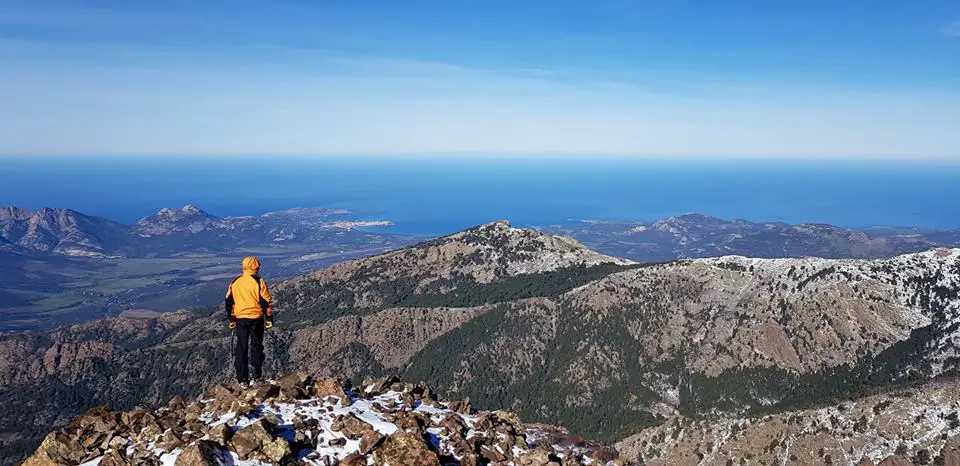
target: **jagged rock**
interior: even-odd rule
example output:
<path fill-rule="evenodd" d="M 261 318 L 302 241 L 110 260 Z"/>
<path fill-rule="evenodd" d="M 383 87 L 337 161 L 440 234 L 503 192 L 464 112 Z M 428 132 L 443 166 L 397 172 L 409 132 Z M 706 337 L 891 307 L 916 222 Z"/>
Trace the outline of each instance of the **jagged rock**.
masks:
<path fill-rule="evenodd" d="M 175 466 L 222 466 L 223 462 L 220 460 L 219 451 L 219 445 L 212 441 L 204 440 L 200 440 L 185 448 L 176 459 Z"/>
<path fill-rule="evenodd" d="M 468 452 L 460 454 L 460 466 L 479 466 L 480 462 L 478 456 L 472 452 Z"/>
<path fill-rule="evenodd" d="M 120 450 L 114 449 L 110 449 L 104 453 L 98 466 L 128 466 L 132 464 Z"/>
<path fill-rule="evenodd" d="M 262 403 L 270 398 L 278 396 L 281 392 L 281 387 L 270 384 L 260 384 L 243 392 L 243 400 L 249 403 Z"/>
<path fill-rule="evenodd" d="M 364 433 L 360 440 L 359 448 L 361 454 L 365 455 L 369 454 L 372 450 L 378 446 L 383 438 L 383 436 L 374 430 L 371 430 L 365 433 Z"/>
<path fill-rule="evenodd" d="M 61 432 L 55 432 L 48 435 L 42 442 L 36 453 L 23 464 L 30 466 L 39 466 L 54 465 L 68 463 L 80 463 L 84 454 L 84 450 L 79 441 L 75 438 L 68 436 Z"/>
<path fill-rule="evenodd" d="M 285 439 L 277 438 L 262 447 L 261 453 L 273 462 L 277 463 L 289 456 L 292 452 L 289 444 Z"/>
<path fill-rule="evenodd" d="M 225 424 L 220 424 L 208 430 L 207 433 L 208 437 L 213 441 L 221 445 L 226 446 L 231 439 L 233 433 L 231 429 Z"/>
<path fill-rule="evenodd" d="M 425 426 L 422 419 L 416 415 L 401 411 L 395 414 L 393 421 L 397 427 L 406 432 L 422 432 Z"/>
<path fill-rule="evenodd" d="M 328 378 L 322 378 L 315 381 L 313 386 L 314 396 L 321 399 L 324 399 L 328 397 L 335 397 L 340 400 L 341 407 L 350 405 L 351 401 L 350 397 L 347 395 L 342 386 L 338 381 Z"/>
<path fill-rule="evenodd" d="M 261 421 L 257 421 L 241 429 L 234 434 L 230 443 L 235 451 L 241 459 L 245 459 L 249 458 L 250 454 L 259 450 L 264 446 L 272 442 L 274 438 L 267 429 L 266 425 Z"/>
<path fill-rule="evenodd" d="M 24 461 L 20 466 L 60 466 L 62 463 L 56 460 L 45 450 L 39 450 Z"/>
<path fill-rule="evenodd" d="M 374 451 L 375 458 L 378 464 L 393 464 L 409 466 L 440 466 L 439 459 L 435 453 L 429 449 L 423 438 L 419 435 L 406 432 L 399 432 L 388 437 L 384 440 L 381 446 Z"/>
<path fill-rule="evenodd" d="M 347 455 L 344 459 L 340 460 L 340 466 L 363 466 L 367 465 L 367 461 L 366 456 L 358 453 L 352 453 Z"/>
<path fill-rule="evenodd" d="M 167 405 L 168 408 L 176 410 L 177 409 L 184 409 L 186 406 L 185 400 L 179 395 L 177 395 L 169 401 Z"/>
<path fill-rule="evenodd" d="M 517 454 L 531 465 L 542 466 L 541 455 L 528 452 L 523 425 L 515 415 L 503 412 L 457 413 L 446 404 L 436 402 L 406 401 L 417 387 L 388 378 L 375 381 L 366 386 L 385 389 L 384 393 L 364 399 L 358 398 L 355 389 L 342 394 L 358 400 L 344 407 L 333 397 L 289 400 L 273 398 L 260 403 L 245 402 L 257 388 L 244 390 L 221 386 L 211 389 L 221 400 L 205 398 L 180 408 L 178 399 L 151 413 L 140 410 L 116 414 L 104 409 L 88 412 L 66 427 L 51 434 L 29 461 L 28 466 L 51 466 L 55 464 L 76 464 L 98 459 L 103 466 L 137 465 L 160 466 L 160 456 L 181 466 L 230 464 L 226 454 L 231 449 L 241 460 L 275 464 L 293 464 L 296 456 L 303 455 L 315 464 L 384 464 L 419 466 L 459 463 L 466 466 L 512 462 L 518 466 Z M 221 401 L 237 398 L 232 407 L 249 409 L 248 417 L 241 412 L 221 412 Z M 287 390 L 304 390 L 315 395 L 319 393 L 312 382 L 305 385 L 288 385 Z M 568 458 L 579 458 L 577 452 L 569 451 Z M 383 436 L 384 429 L 396 432 L 388 437 Z M 543 437 L 543 430 L 534 430 L 535 435 Z M 429 390 L 422 388 L 420 397 Z"/>
<path fill-rule="evenodd" d="M 372 426 L 352 414 L 338 416 L 331 425 L 331 430 L 341 433 L 351 439 L 359 439 L 369 432 L 373 430 Z"/>
<path fill-rule="evenodd" d="M 129 443 L 129 439 L 118 435 L 111 438 L 108 443 L 106 448 L 101 449 L 112 449 L 120 451 L 124 450 Z"/>
<path fill-rule="evenodd" d="M 461 401 L 455 401 L 448 403 L 449 409 L 457 412 L 461 414 L 470 414 L 472 410 L 471 402 L 469 397 Z"/>
<path fill-rule="evenodd" d="M 447 415 L 439 422 L 439 426 L 446 430 L 451 437 L 457 439 L 462 439 L 469 429 L 467 427 L 460 416 L 452 415 Z"/>
<path fill-rule="evenodd" d="M 374 396 L 382 394 L 389 390 L 392 385 L 400 381 L 397 376 L 392 375 L 378 379 L 366 379 L 361 385 L 361 393 L 365 396 Z"/>
<path fill-rule="evenodd" d="M 218 401 L 223 402 L 231 402 L 236 401 L 237 398 L 233 390 L 225 385 L 221 384 L 217 384 L 209 390 L 209 394 Z"/>
<path fill-rule="evenodd" d="M 494 447 L 489 445 L 480 445 L 480 456 L 487 460 L 491 462 L 499 462 L 503 461 L 507 459 L 506 455 L 505 455 L 499 451 Z"/>
<path fill-rule="evenodd" d="M 291 373 L 283 376 L 277 379 L 277 384 L 283 397 L 289 400 L 293 400 L 305 397 L 307 395 L 303 385 L 303 380 L 299 374 L 295 373 Z"/>

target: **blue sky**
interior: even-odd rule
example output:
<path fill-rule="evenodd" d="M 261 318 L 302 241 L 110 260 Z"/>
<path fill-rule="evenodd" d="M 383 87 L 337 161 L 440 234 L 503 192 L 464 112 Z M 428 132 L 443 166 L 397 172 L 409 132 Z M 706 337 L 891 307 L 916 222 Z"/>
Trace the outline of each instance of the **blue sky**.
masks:
<path fill-rule="evenodd" d="M 960 3 L 953 1 L 815 0 L 793 1 L 706 0 L 480 1 L 92 1 L 6 0 L 0 10 L 0 154 L 311 154 L 490 153 L 529 154 L 871 158 L 960 160 Z"/>

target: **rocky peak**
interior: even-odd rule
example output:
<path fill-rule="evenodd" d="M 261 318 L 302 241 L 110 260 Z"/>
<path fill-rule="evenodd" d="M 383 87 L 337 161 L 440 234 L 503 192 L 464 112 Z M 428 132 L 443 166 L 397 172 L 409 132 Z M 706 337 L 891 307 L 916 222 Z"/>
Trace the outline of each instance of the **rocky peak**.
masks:
<path fill-rule="evenodd" d="M 734 224 L 734 222 L 729 221 L 699 213 L 689 213 L 684 215 L 669 217 L 658 221 L 653 224 L 653 229 L 673 235 L 682 235 L 702 231 L 724 229 Z"/>
<path fill-rule="evenodd" d="M 323 289 L 339 297 L 337 301 L 348 302 L 356 308 L 370 309 L 397 304 L 416 295 L 440 295 L 455 289 L 487 284 L 523 275 L 541 274 L 573 267 L 591 267 L 603 264 L 625 266 L 633 262 L 593 252 L 572 239 L 546 234 L 535 230 L 514 228 L 505 222 L 493 222 L 452 235 L 373 257 L 340 263 L 302 278 L 290 281 L 280 288 L 300 296 L 307 296 L 309 290 Z M 350 300 L 342 299 L 349 294 Z"/>
<path fill-rule="evenodd" d="M 40 466 L 94 462 L 101 465 L 147 465 L 210 466 L 224 464 L 288 464 L 333 465 L 469 465 L 490 464 L 543 466 L 550 465 L 623 465 L 613 449 L 582 442 L 574 444 L 562 441 L 563 428 L 524 425 L 514 413 L 473 411 L 469 400 L 438 402 L 427 385 L 402 383 L 396 377 L 369 379 L 354 389 L 345 381 L 288 374 L 272 382 L 261 383 L 249 388 L 219 384 L 190 404 L 176 396 L 164 407 L 154 411 L 113 412 L 105 408 L 92 409 L 63 428 L 48 435 L 34 455 L 25 461 L 25 466 Z"/>
<path fill-rule="evenodd" d="M 164 208 L 153 215 L 139 220 L 135 227 L 135 232 L 142 237 L 160 236 L 181 233 L 197 233 L 206 230 L 217 223 L 220 219 L 206 212 L 194 205 L 188 204 L 180 209 Z"/>
<path fill-rule="evenodd" d="M 50 252 L 71 255 L 100 255 L 104 251 L 115 247 L 127 230 L 125 226 L 105 219 L 88 216 L 69 209 L 59 208 L 42 208 L 31 214 L 24 209 L 12 208 L 4 208 L 0 216 L 9 217 L 0 229 L 0 234 L 7 242 L 12 243 L 25 250 L 36 252 Z"/>
<path fill-rule="evenodd" d="M 11 220 L 25 220 L 29 219 L 32 214 L 29 210 L 20 207 L 12 206 L 5 206 L 0 208 L 0 221 Z"/>
<path fill-rule="evenodd" d="M 55 208 L 41 208 L 34 213 L 29 219 L 29 226 L 32 231 L 41 228 L 56 233 L 69 229 L 77 224 L 77 215 L 83 215 L 69 209 Z"/>
<path fill-rule="evenodd" d="M 191 204 L 186 204 L 181 210 L 184 214 L 191 215 L 201 215 L 208 216 L 208 214 L 201 209 L 195 205 Z"/>

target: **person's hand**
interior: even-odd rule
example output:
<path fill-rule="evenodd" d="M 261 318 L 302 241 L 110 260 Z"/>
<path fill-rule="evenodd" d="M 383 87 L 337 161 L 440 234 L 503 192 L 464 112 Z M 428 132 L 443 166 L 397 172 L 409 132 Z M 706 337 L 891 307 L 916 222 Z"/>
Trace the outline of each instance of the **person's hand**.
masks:
<path fill-rule="evenodd" d="M 265 324 L 265 329 L 271 329 L 273 326 L 273 322 L 271 321 L 266 321 Z"/>

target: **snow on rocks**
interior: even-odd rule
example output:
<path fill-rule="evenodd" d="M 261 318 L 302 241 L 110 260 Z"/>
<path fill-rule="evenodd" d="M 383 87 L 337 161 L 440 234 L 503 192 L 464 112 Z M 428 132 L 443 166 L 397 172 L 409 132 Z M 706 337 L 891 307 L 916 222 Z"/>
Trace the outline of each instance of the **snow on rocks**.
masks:
<path fill-rule="evenodd" d="M 25 466 L 43 466 L 58 464 L 93 466 L 140 465 L 201 466 L 224 465 L 253 466 L 266 464 L 415 466 L 422 465 L 582 465 L 621 464 L 613 451 L 582 442 L 564 444 L 556 433 L 566 431 L 548 426 L 525 427 L 514 413 L 502 412 L 475 412 L 468 401 L 437 402 L 427 386 L 402 383 L 395 378 L 368 380 L 354 390 L 347 382 L 330 379 L 310 379 L 293 374 L 248 388 L 220 384 L 189 405 L 177 396 L 167 406 L 151 412 L 140 409 L 121 413 L 99 408 L 86 413 L 67 426 L 49 435 Z"/>

